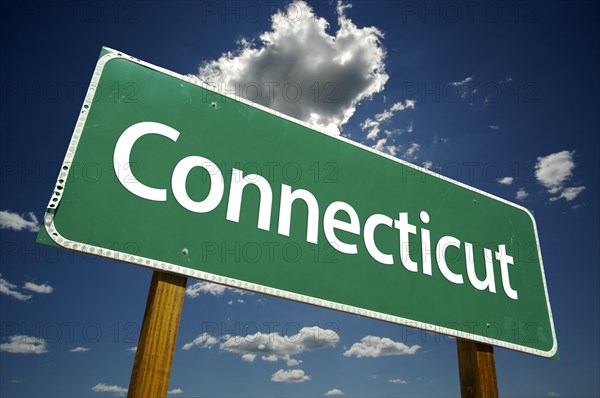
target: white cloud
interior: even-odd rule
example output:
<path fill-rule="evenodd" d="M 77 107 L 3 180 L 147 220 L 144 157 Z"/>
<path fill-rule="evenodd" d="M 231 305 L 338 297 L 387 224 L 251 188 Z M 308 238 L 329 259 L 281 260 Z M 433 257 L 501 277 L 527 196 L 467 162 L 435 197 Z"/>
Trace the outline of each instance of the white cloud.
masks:
<path fill-rule="evenodd" d="M 341 390 L 337 388 L 334 388 L 325 393 L 325 396 L 340 396 L 344 395 L 344 392 Z"/>
<path fill-rule="evenodd" d="M 250 354 L 249 353 L 241 355 L 242 360 L 246 362 L 253 362 L 255 360 L 256 356 L 255 354 Z"/>
<path fill-rule="evenodd" d="M 571 201 L 575 199 L 578 195 L 586 189 L 585 185 L 578 187 L 574 187 L 564 188 L 559 196 L 550 198 L 550 201 L 555 201 L 560 199 L 563 198 L 567 201 Z"/>
<path fill-rule="evenodd" d="M 44 284 L 39 285 L 32 282 L 26 282 L 23 287 L 23 288 L 34 292 L 40 294 L 51 294 L 54 290 L 50 285 Z"/>
<path fill-rule="evenodd" d="M 188 350 L 195 346 L 199 346 L 203 348 L 209 348 L 220 342 L 220 350 L 238 354 L 244 362 L 252 362 L 259 356 L 264 361 L 270 362 L 285 361 L 288 366 L 294 366 L 303 362 L 291 356 L 322 348 L 333 347 L 339 341 L 339 337 L 335 331 L 314 327 L 303 327 L 296 335 L 288 336 L 282 336 L 275 332 L 267 334 L 259 333 L 243 336 L 226 335 L 218 339 L 206 333 L 201 334 L 194 341 L 184 344 L 182 350 Z"/>
<path fill-rule="evenodd" d="M 223 294 L 227 288 L 224 286 L 207 282 L 198 282 L 198 283 L 188 286 L 185 293 L 187 297 L 193 298 L 197 298 L 201 293 L 214 295 L 219 296 Z"/>
<path fill-rule="evenodd" d="M 290 357 L 304 352 L 329 347 L 333 347 L 339 341 L 339 337 L 336 332 L 327 329 L 323 329 L 316 327 L 303 327 L 296 335 L 288 336 L 282 336 L 275 332 L 268 334 L 260 333 L 244 336 L 224 336 L 220 345 L 220 349 L 226 351 L 239 354 L 243 360 L 250 362 L 254 360 L 255 357 L 260 355 L 262 360 L 266 361 L 275 362 L 279 360 L 285 360 L 289 367 L 301 363 Z"/>
<path fill-rule="evenodd" d="M 472 75 L 460 81 L 451 82 L 450 85 L 458 87 L 462 86 L 472 81 L 475 75 Z"/>
<path fill-rule="evenodd" d="M 395 379 L 391 379 L 390 378 L 389 383 L 396 384 L 404 384 L 408 383 L 407 381 L 399 378 Z"/>
<path fill-rule="evenodd" d="M 418 345 L 408 346 L 401 342 L 396 342 L 391 339 L 368 335 L 352 345 L 349 350 L 345 351 L 343 355 L 349 357 L 354 356 L 358 358 L 369 357 L 376 357 L 398 355 L 414 355 L 421 347 Z"/>
<path fill-rule="evenodd" d="M 363 131 L 368 130 L 367 139 L 375 140 L 379 135 L 381 123 L 390 119 L 394 116 L 396 112 L 415 108 L 416 101 L 411 99 L 407 99 L 403 102 L 398 102 L 394 104 L 388 109 L 381 113 L 375 115 L 375 121 L 368 117 L 360 126 Z M 393 130 L 395 131 L 386 130 L 385 133 L 389 136 L 395 133 L 401 133 L 405 131 L 412 134 L 414 125 L 411 121 L 406 130 Z"/>
<path fill-rule="evenodd" d="M 498 130 L 500 127 L 500 125 L 490 125 L 489 128 L 493 130 Z"/>
<path fill-rule="evenodd" d="M 310 376 L 306 375 L 304 371 L 299 369 L 287 370 L 280 369 L 271 376 L 271 381 L 275 382 L 292 383 L 301 383 L 310 380 Z"/>
<path fill-rule="evenodd" d="M 289 366 L 296 366 L 302 363 L 304 361 L 300 360 L 299 360 L 292 358 L 286 360 L 286 365 Z"/>
<path fill-rule="evenodd" d="M 84 347 L 76 347 L 70 350 L 69 351 L 69 352 L 74 353 L 83 353 L 91 350 L 90 348 Z"/>
<path fill-rule="evenodd" d="M 169 390 L 167 393 L 167 395 L 176 395 L 184 393 L 182 392 L 184 391 L 180 388 L 174 388 L 176 389 Z"/>
<path fill-rule="evenodd" d="M 90 388 L 95 392 L 104 392 L 113 393 L 117 395 L 122 395 L 126 394 L 128 390 L 129 389 L 114 385 L 108 385 L 104 383 L 100 383 Z"/>
<path fill-rule="evenodd" d="M 425 160 L 427 161 L 423 162 L 423 167 L 426 169 L 430 170 L 432 168 L 433 164 L 433 162 L 429 160 Z"/>
<path fill-rule="evenodd" d="M 536 169 L 535 174 L 538 181 L 540 183 L 546 187 L 549 193 L 554 194 L 560 192 L 563 188 L 563 184 L 572 177 L 572 173 L 575 166 L 573 159 L 574 151 L 564 151 L 555 153 L 542 157 L 538 157 L 535 169 Z"/>
<path fill-rule="evenodd" d="M 9 342 L 0 344 L 0 351 L 11 353 L 20 354 L 40 354 L 47 353 L 47 344 L 45 339 L 41 338 L 23 335 L 13 335 L 8 338 Z"/>
<path fill-rule="evenodd" d="M 370 139 L 376 139 L 379 133 L 380 129 L 380 123 L 369 118 L 367 118 L 360 126 L 363 131 L 368 130 L 367 138 Z"/>
<path fill-rule="evenodd" d="M 513 80 L 513 78 L 511 77 L 507 77 L 504 79 L 499 81 L 498 83 L 501 84 L 511 83 Z"/>
<path fill-rule="evenodd" d="M 411 99 L 407 99 L 403 102 L 401 101 L 395 103 L 388 109 L 381 113 L 375 115 L 376 122 L 382 122 L 390 119 L 394 116 L 396 112 L 405 110 L 406 109 L 414 109 L 415 107 L 416 101 Z"/>
<path fill-rule="evenodd" d="M 14 213 L 9 210 L 2 210 L 0 213 L 0 229 L 9 229 L 17 231 L 21 231 L 23 230 L 33 232 L 39 232 L 39 222 L 37 218 L 33 212 L 29 212 L 25 214 L 19 215 L 18 213 Z M 28 221 L 25 217 L 29 217 Z"/>
<path fill-rule="evenodd" d="M 498 183 L 505 185 L 510 185 L 514 182 L 514 178 L 512 177 L 506 176 L 508 177 L 503 177 L 497 180 Z"/>
<path fill-rule="evenodd" d="M 359 102 L 381 92 L 388 79 L 385 69 L 385 51 L 380 42 L 383 34 L 375 27 L 358 27 L 345 16 L 344 9 L 350 6 L 338 4 L 338 30 L 332 35 L 327 32 L 329 25 L 325 19 L 317 16 L 304 1 L 296 0 L 288 6 L 287 11 L 279 11 L 272 16 L 272 30 L 260 34 L 260 42 L 257 46 L 247 40 L 242 40 L 237 50 L 225 53 L 219 59 L 207 63 L 200 68 L 199 77 L 210 84 L 214 83 L 243 97 L 337 134 L 341 125 L 345 124 L 354 113 Z"/>
<path fill-rule="evenodd" d="M 383 138 L 379 140 L 378 140 L 376 144 L 372 146 L 371 147 L 376 150 L 389 154 L 392 156 L 396 156 L 398 152 L 399 146 L 390 145 L 386 145 L 388 139 L 387 138 Z"/>
<path fill-rule="evenodd" d="M 202 294 L 210 294 L 216 296 L 222 296 L 226 292 L 233 292 L 242 295 L 252 295 L 252 293 L 245 291 L 228 287 L 221 285 L 203 281 L 194 284 L 187 287 L 185 293 L 187 297 L 191 298 L 195 298 Z"/>
<path fill-rule="evenodd" d="M 553 391 L 551 391 L 547 393 L 547 396 L 550 397 L 558 397 L 562 396 L 558 393 Z"/>
<path fill-rule="evenodd" d="M 516 193 L 516 199 L 522 201 L 527 197 L 529 196 L 529 195 L 524 188 L 520 188 Z"/>
<path fill-rule="evenodd" d="M 218 343 L 218 339 L 205 332 L 201 334 L 192 341 L 183 345 L 182 350 L 190 350 L 192 347 L 197 346 L 204 348 L 209 348 L 213 346 Z"/>
<path fill-rule="evenodd" d="M 33 296 L 24 294 L 16 290 L 17 286 L 13 284 L 2 278 L 0 273 L 0 293 L 7 295 L 21 301 L 25 301 L 29 300 Z"/>
<path fill-rule="evenodd" d="M 409 159 L 413 160 L 417 158 L 417 154 L 420 149 L 420 144 L 415 143 L 413 142 L 404 154 L 404 157 Z"/>

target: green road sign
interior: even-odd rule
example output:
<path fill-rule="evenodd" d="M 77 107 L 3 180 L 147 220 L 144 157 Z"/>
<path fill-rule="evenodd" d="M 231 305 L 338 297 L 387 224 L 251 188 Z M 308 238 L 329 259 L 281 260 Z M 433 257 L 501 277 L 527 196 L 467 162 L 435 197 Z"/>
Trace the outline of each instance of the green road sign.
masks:
<path fill-rule="evenodd" d="M 240 288 L 548 357 L 555 355 L 557 347 L 535 222 L 529 210 L 338 136 L 331 136 L 299 121 L 234 96 L 221 94 L 193 77 L 182 76 L 109 49 L 104 49 L 97 65 L 46 214 L 38 241 L 70 249 Z"/>

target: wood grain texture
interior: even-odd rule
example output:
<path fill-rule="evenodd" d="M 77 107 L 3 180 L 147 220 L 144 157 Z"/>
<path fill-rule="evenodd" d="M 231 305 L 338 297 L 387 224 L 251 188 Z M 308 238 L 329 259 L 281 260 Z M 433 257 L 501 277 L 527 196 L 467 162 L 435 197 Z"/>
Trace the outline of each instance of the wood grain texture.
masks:
<path fill-rule="evenodd" d="M 128 391 L 128 398 L 166 397 L 180 319 L 185 292 L 187 278 L 182 276 L 170 274 L 159 271 L 154 271 L 148 296 L 145 312 Z"/>
<path fill-rule="evenodd" d="M 498 391 L 494 355 L 492 346 L 462 339 L 457 339 L 457 345 L 461 394 L 462 398 L 498 398 Z"/>

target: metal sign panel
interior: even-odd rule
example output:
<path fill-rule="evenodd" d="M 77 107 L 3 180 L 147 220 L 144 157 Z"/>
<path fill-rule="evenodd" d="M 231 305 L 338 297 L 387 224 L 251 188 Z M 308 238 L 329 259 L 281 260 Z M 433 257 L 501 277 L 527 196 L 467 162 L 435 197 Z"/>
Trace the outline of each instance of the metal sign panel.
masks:
<path fill-rule="evenodd" d="M 40 242 L 226 285 L 548 357 L 555 355 L 557 347 L 535 222 L 530 212 L 520 206 L 338 136 L 333 136 L 269 109 L 212 89 L 193 77 L 182 76 L 107 48 L 103 50 L 97 65 L 38 238 Z"/>

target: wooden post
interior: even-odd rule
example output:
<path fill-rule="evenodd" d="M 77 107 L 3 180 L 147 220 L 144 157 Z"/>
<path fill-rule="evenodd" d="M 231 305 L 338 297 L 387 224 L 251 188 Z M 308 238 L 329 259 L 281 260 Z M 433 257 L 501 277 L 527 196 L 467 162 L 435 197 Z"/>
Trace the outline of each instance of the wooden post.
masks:
<path fill-rule="evenodd" d="M 179 325 L 187 278 L 154 270 L 149 292 L 143 322 L 136 353 L 128 391 L 128 398 L 166 397 L 169 383 L 169 379 Z"/>
<path fill-rule="evenodd" d="M 498 398 L 498 391 L 493 346 L 457 338 L 457 345 L 461 394 L 462 398 Z"/>

